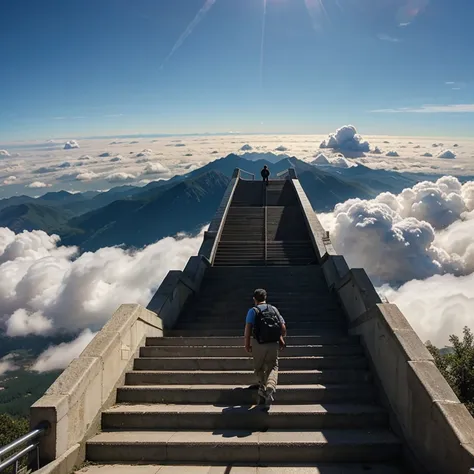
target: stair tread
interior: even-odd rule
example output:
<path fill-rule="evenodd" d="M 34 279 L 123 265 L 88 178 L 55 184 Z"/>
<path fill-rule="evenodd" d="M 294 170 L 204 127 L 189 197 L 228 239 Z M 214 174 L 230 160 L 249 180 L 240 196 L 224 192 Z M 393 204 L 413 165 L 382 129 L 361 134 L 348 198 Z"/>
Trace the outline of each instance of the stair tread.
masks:
<path fill-rule="evenodd" d="M 155 413 L 204 413 L 225 415 L 227 410 L 231 410 L 233 414 L 239 411 L 244 413 L 248 413 L 252 406 L 219 406 L 207 404 L 118 404 L 104 411 L 103 413 L 137 413 L 145 415 Z M 378 405 L 366 404 L 338 403 L 332 404 L 327 403 L 323 404 L 303 404 L 281 405 L 272 405 L 268 415 L 303 414 L 342 414 L 385 413 L 386 411 Z"/>
<path fill-rule="evenodd" d="M 120 387 L 120 389 L 135 390 L 163 389 L 178 390 L 245 390 L 257 390 L 247 385 L 215 384 L 150 384 L 148 385 L 127 385 Z M 282 391 L 305 390 L 309 389 L 316 390 L 332 389 L 337 388 L 346 390 L 350 390 L 356 388 L 372 388 L 371 384 L 361 382 L 355 383 L 338 383 L 316 384 L 289 384 L 291 385 L 278 384 L 278 392 Z"/>
<path fill-rule="evenodd" d="M 398 467 L 392 465 L 367 463 L 361 464 L 353 464 L 333 463 L 329 464 L 323 463 L 314 463 L 310 465 L 290 465 L 267 465 L 264 467 L 249 466 L 237 464 L 225 465 L 215 465 L 209 466 L 205 465 L 151 464 L 142 465 L 128 464 L 103 464 L 89 465 L 75 472 L 75 474 L 183 474 L 183 472 L 190 474 L 302 474 L 404 474 Z"/>
<path fill-rule="evenodd" d="M 244 445 L 255 444 L 259 445 L 266 444 L 274 445 L 278 444 L 287 445 L 329 445 L 333 446 L 350 445 L 357 446 L 370 444 L 375 446 L 389 444 L 400 445 L 400 440 L 388 430 L 372 430 L 364 429 L 348 430 L 326 429 L 321 431 L 317 430 L 269 430 L 265 432 L 253 432 L 238 430 L 200 431 L 120 431 L 102 432 L 90 439 L 86 444 L 112 444 L 116 445 L 137 444 L 185 444 L 190 443 L 194 445 L 221 444 Z"/>

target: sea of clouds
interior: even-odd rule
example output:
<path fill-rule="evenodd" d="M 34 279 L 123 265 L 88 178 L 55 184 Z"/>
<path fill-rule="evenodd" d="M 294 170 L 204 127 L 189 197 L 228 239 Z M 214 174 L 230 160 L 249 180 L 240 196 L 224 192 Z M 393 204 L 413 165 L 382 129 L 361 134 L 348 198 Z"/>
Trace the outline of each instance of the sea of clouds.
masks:
<path fill-rule="evenodd" d="M 169 270 L 183 268 L 190 256 L 196 254 L 202 241 L 202 232 L 196 236 L 181 235 L 165 238 L 140 250 L 125 250 L 118 247 L 101 249 L 95 252 L 88 252 L 78 255 L 76 247 L 61 246 L 59 236 L 49 235 L 42 231 L 23 232 L 16 234 L 7 228 L 0 228 L 0 323 L 9 337 L 19 337 L 27 335 L 45 335 L 63 332 L 79 334 L 74 341 L 47 349 L 34 364 L 33 370 L 43 371 L 63 368 L 84 349 L 94 335 L 111 316 L 121 303 L 132 303 L 147 304 Z M 14 367 L 13 361 L 1 359 L 0 364 L 0 374 Z"/>
<path fill-rule="evenodd" d="M 372 200 L 352 199 L 337 205 L 332 213 L 319 215 L 323 225 L 330 233 L 335 249 L 345 257 L 351 267 L 364 268 L 384 296 L 391 302 L 398 304 L 422 339 L 441 345 L 447 344 L 450 333 L 460 334 L 465 325 L 474 326 L 474 181 L 463 185 L 454 177 L 445 176 L 434 182 L 421 182 L 399 194 L 383 193 Z"/>
<path fill-rule="evenodd" d="M 330 231 L 336 250 L 345 256 L 351 266 L 365 268 L 381 293 L 391 301 L 398 304 L 422 339 L 441 345 L 447 342 L 449 334 L 461 332 L 463 326 L 474 324 L 474 182 L 463 184 L 454 176 L 474 175 L 474 141 L 417 137 L 361 136 L 353 125 L 345 125 L 329 135 L 241 135 L 85 140 L 60 139 L 45 141 L 0 145 L 0 197 L 22 194 L 36 195 L 62 189 L 70 191 L 102 190 L 122 184 L 143 185 L 151 181 L 186 173 L 229 153 L 247 154 L 248 159 L 295 156 L 317 166 L 348 168 L 362 164 L 371 168 L 448 175 L 433 182 L 423 182 L 397 195 L 383 193 L 373 200 L 350 200 L 337 206 L 333 213 L 321 215 L 322 224 Z M 65 367 L 70 360 L 78 355 L 121 303 L 147 303 L 169 269 L 183 268 L 188 258 L 198 250 L 202 236 L 180 236 L 164 239 L 141 250 L 125 250 L 121 248 L 104 248 L 92 253 L 79 254 L 76 248 L 62 246 L 58 237 L 36 231 L 17 234 L 4 228 L 0 230 L 0 325 L 9 337 L 50 334 L 67 331 L 78 335 L 73 341 L 47 349 L 34 364 L 33 370 L 44 371 Z M 0 374 L 15 368 L 15 361 L 8 357 L 0 360 Z"/>
<path fill-rule="evenodd" d="M 0 144 L 0 198 L 20 194 L 35 196 L 45 192 L 63 189 L 73 192 L 92 190 L 104 190 L 120 184 L 144 185 L 150 182 L 187 173 L 229 153 L 272 153 L 282 157 L 295 156 L 308 162 L 339 167 L 351 167 L 358 163 L 377 169 L 389 169 L 412 172 L 463 175 L 474 175 L 474 140 L 468 139 L 380 136 L 363 136 L 351 125 L 346 125 L 327 135 L 253 135 L 233 134 L 218 136 L 154 137 L 107 139 L 76 139 L 65 138 L 43 141 Z"/>

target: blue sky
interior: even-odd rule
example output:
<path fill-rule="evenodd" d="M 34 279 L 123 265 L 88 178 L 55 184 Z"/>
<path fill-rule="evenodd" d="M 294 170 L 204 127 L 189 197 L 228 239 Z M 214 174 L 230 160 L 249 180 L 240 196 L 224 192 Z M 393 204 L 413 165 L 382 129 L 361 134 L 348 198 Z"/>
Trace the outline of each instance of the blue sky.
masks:
<path fill-rule="evenodd" d="M 149 133 L 191 133 L 239 131 L 243 132 L 326 133 L 346 123 L 353 123 L 363 135 L 374 133 L 413 135 L 468 136 L 474 128 L 474 63 L 472 59 L 474 4 L 472 0 L 295 0 L 266 0 L 265 33 L 262 47 L 264 0 L 24 0 L 0 0 L 0 144 L 18 140 Z M 191 24 L 189 36 L 181 36 Z"/>

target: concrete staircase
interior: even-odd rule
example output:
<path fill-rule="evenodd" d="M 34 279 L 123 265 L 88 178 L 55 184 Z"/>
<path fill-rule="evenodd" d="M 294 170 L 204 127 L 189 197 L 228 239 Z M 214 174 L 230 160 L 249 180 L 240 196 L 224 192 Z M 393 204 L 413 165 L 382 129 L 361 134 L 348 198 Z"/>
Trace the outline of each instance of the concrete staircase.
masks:
<path fill-rule="evenodd" d="M 97 463 L 151 463 L 159 474 L 168 472 L 302 474 L 403 474 L 397 466 L 403 446 L 389 429 L 388 414 L 378 405 L 372 377 L 358 338 L 347 336 L 347 323 L 334 295 L 328 290 L 320 267 L 315 264 L 308 234 L 292 204 L 292 197 L 284 182 L 271 182 L 265 196 L 261 196 L 261 183 L 240 181 L 226 221 L 214 265 L 205 274 L 200 291 L 185 308 L 176 326 L 162 338 L 148 338 L 131 371 L 127 373 L 124 386 L 118 388 L 116 405 L 102 413 L 102 432 L 87 442 L 87 460 Z M 252 292 L 257 287 L 267 288 L 269 294 L 268 301 L 278 307 L 288 324 L 288 347 L 281 353 L 279 383 L 275 403 L 268 413 L 255 406 L 257 395 L 251 360 L 243 348 L 243 330 L 246 312 L 252 305 Z M 282 245 L 270 266 L 257 246 L 266 235 Z M 267 226 L 262 198 L 273 206 Z M 255 236 L 251 245 L 245 235 Z M 125 472 L 135 473 L 134 466 Z M 290 242 L 295 248 L 288 251 Z"/>

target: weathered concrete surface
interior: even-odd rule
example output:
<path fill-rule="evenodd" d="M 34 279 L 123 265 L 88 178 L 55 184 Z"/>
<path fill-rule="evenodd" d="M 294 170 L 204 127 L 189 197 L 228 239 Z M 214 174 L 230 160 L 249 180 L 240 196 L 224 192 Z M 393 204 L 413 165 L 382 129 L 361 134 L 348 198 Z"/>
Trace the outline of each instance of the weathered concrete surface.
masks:
<path fill-rule="evenodd" d="M 74 471 L 75 468 L 83 462 L 83 456 L 81 459 L 81 447 L 79 444 L 75 444 L 64 453 L 58 458 L 37 471 L 34 471 L 38 474 L 69 474 Z"/>
<path fill-rule="evenodd" d="M 230 181 L 219 206 L 209 226 L 208 230 L 205 234 L 203 243 L 200 248 L 199 255 L 206 257 L 211 262 L 213 262 L 217 249 L 218 244 L 222 233 L 224 223 L 236 188 L 240 177 L 240 169 L 235 169 L 231 181 Z"/>
<path fill-rule="evenodd" d="M 78 474 L 182 474 L 185 472 L 191 474 L 368 474 L 403 474 L 398 469 L 391 466 L 376 464 L 352 465 L 346 465 L 342 464 L 336 465 L 302 466 L 298 467 L 283 466 L 250 467 L 248 466 L 228 465 L 216 466 L 168 465 L 164 466 L 156 465 L 113 465 L 93 465 L 87 466 L 75 473 Z"/>
<path fill-rule="evenodd" d="M 98 428 L 102 409 L 113 403 L 116 397 L 116 388 L 123 380 L 139 348 L 148 336 L 162 337 L 162 324 L 157 315 L 138 305 L 122 305 L 98 334 L 94 338 L 79 357 L 73 361 L 39 400 L 31 407 L 30 424 L 35 427 L 40 421 L 48 421 L 51 425 L 51 431 L 41 439 L 40 450 L 43 463 L 50 462 L 59 458 L 71 448 L 84 442 L 88 434 L 95 432 Z M 58 468 L 60 473 L 63 466 L 71 463 L 68 456 Z M 78 460 L 83 459 L 83 449 L 79 448 Z"/>
<path fill-rule="evenodd" d="M 311 240 L 312 240 L 318 259 L 321 264 L 331 255 L 336 255 L 331 242 L 326 232 L 323 228 L 316 214 L 313 209 L 309 200 L 300 183 L 297 179 L 290 180 L 293 184 L 298 200 L 303 212 L 308 228 Z"/>

